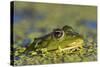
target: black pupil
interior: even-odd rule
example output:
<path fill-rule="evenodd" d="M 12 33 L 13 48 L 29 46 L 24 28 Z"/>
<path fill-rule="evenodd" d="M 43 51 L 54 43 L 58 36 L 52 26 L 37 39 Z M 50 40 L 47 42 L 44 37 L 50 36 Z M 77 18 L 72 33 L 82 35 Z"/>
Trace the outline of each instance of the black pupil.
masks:
<path fill-rule="evenodd" d="M 54 36 L 58 38 L 62 36 L 62 32 L 58 31 L 60 32 L 56 32 L 55 31 Z"/>

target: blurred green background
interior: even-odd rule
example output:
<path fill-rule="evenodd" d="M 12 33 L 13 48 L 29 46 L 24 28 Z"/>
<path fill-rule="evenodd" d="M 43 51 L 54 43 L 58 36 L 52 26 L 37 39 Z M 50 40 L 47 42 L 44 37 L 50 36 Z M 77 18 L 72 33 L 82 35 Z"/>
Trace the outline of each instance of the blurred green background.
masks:
<path fill-rule="evenodd" d="M 15 57 L 15 65 L 25 65 L 24 62 L 24 60 L 18 58 L 21 58 L 17 56 L 19 50 L 17 50 L 18 48 L 22 50 L 23 52 L 23 48 L 26 48 L 32 41 L 33 43 L 34 38 L 39 37 L 51 32 L 53 29 L 57 28 L 61 28 L 65 25 L 73 26 L 72 27 L 72 28 L 84 36 L 84 39 L 87 45 L 93 44 L 92 45 L 92 47 L 95 43 L 95 47 L 93 47 L 93 52 L 94 50 L 93 54 L 92 59 L 90 55 L 88 59 L 86 57 L 84 58 L 85 60 L 89 61 L 93 61 L 97 60 L 97 52 L 96 54 L 97 46 L 97 7 L 95 6 L 89 6 L 83 5 L 85 6 L 79 5 L 75 5 L 59 4 L 42 3 L 28 2 L 21 2 L 15 1 L 14 4 L 14 20 L 13 24 L 14 28 L 13 34 L 14 32 L 14 41 Z M 28 60 L 30 63 L 27 62 L 26 65 L 28 64 L 47 64 L 44 62 L 45 63 L 42 63 L 38 62 L 39 59 L 40 57 L 36 60 L 38 61 L 30 61 L 32 60 L 32 58 L 27 58 L 31 60 Z M 68 60 L 64 62 L 70 62 L 71 59 Z M 77 62 L 78 60 L 75 61 L 75 58 L 72 62 Z M 47 61 L 45 62 L 51 63 L 52 62 Z M 65 57 L 69 58 L 68 57 L 67 54 Z M 74 58 L 76 55 L 74 53 Z M 53 62 L 56 63 L 57 63 L 57 61 Z M 92 43 L 89 42 L 93 41 L 92 42 Z M 44 58 L 42 57 L 41 57 L 42 59 Z M 73 58 L 73 57 L 69 57 L 72 58 Z M 24 55 L 23 57 L 25 57 Z M 34 58 L 36 58 L 35 56 Z M 60 59 L 59 61 L 61 61 Z"/>

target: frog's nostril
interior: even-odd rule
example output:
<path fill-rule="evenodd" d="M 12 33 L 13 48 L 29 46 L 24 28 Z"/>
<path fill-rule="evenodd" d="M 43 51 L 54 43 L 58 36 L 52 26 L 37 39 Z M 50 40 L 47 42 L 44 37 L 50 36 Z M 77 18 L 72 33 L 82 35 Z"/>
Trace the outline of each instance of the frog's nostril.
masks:
<path fill-rule="evenodd" d="M 79 35 L 79 33 L 75 32 L 73 32 L 73 35 Z"/>
<path fill-rule="evenodd" d="M 70 33 L 70 35 L 74 37 L 80 36 L 79 35 L 79 33 L 75 32 Z"/>

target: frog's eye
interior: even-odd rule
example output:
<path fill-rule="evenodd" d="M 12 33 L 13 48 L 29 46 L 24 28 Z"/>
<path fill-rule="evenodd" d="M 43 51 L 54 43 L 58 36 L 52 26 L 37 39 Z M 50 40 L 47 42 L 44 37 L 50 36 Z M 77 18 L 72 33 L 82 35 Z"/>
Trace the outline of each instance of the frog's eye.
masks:
<path fill-rule="evenodd" d="M 62 37 L 63 33 L 63 31 L 62 30 L 58 30 L 58 29 L 54 31 L 54 37 L 58 38 Z"/>

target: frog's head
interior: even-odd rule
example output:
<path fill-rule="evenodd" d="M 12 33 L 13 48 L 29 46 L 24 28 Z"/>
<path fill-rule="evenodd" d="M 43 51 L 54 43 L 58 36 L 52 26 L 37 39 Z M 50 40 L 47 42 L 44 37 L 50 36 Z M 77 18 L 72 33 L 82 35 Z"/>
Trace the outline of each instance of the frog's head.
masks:
<path fill-rule="evenodd" d="M 76 38 L 77 37 L 82 38 L 82 37 L 79 33 L 75 32 L 73 28 L 67 25 L 65 26 L 61 29 L 58 28 L 53 30 L 53 37 L 58 40 L 63 39 L 64 37 L 68 38 L 66 37 L 71 38 Z"/>
<path fill-rule="evenodd" d="M 75 32 L 75 30 L 71 27 L 67 25 L 62 28 L 60 29 L 54 29 L 53 32 L 53 38 L 54 40 L 58 40 L 59 42 L 64 44 L 64 42 L 67 46 L 67 43 L 69 47 L 70 46 L 78 44 L 82 44 L 83 42 L 83 38 L 79 33 Z M 72 43 L 72 44 L 71 45 L 71 43 Z M 74 44 L 73 45 L 73 43 L 74 43 Z"/>

